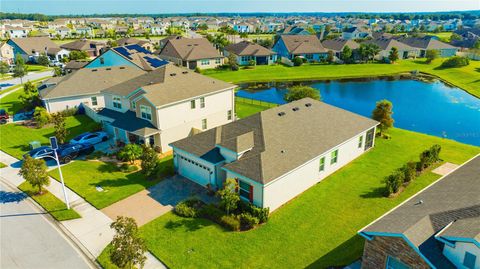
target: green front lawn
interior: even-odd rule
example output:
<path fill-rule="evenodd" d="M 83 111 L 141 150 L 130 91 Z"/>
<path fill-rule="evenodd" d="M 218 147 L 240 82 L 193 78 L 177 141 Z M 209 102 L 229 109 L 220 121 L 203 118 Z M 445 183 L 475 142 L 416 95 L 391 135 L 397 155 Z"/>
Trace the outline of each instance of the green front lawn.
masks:
<path fill-rule="evenodd" d="M 408 72 L 416 70 L 436 76 L 450 83 L 467 91 L 476 96 L 480 97 L 480 61 L 470 61 L 470 65 L 462 68 L 456 68 L 442 69 L 438 68 L 444 59 L 438 59 L 430 64 L 425 64 L 424 58 L 416 60 L 402 60 L 395 64 L 370 63 L 366 64 L 333 65 L 317 64 L 308 64 L 297 67 L 289 67 L 281 65 L 261 66 L 257 66 L 253 69 L 242 69 L 238 71 L 220 70 L 206 70 L 201 73 L 224 81 L 236 83 L 262 81 L 264 82 L 277 81 L 300 80 L 320 80 L 349 78 L 370 77 L 391 75 Z"/>
<path fill-rule="evenodd" d="M 33 141 L 38 141 L 45 145 L 49 145 L 49 137 L 54 136 L 54 130 L 53 126 L 41 128 L 39 129 L 27 127 L 13 123 L 0 126 L 0 149 L 5 152 L 21 160 L 23 154 L 29 151 L 29 143 Z M 67 141 L 80 134 L 91 130 L 97 127 L 98 124 L 85 115 L 76 115 L 78 116 L 66 117 L 66 126 L 70 133 L 67 138 Z"/>
<path fill-rule="evenodd" d="M 58 221 L 62 221 L 67 220 L 79 218 L 81 217 L 75 210 L 71 209 L 67 209 L 65 203 L 52 194 L 45 189 L 44 192 L 41 196 L 36 194 L 38 190 L 37 188 L 33 188 L 28 182 L 24 182 L 17 187 L 24 192 L 32 198 Z"/>
<path fill-rule="evenodd" d="M 173 162 L 171 157 L 167 157 L 161 160 L 159 176 L 153 179 L 147 179 L 140 171 L 132 172 L 122 172 L 115 164 L 98 161 L 84 161 L 78 160 L 62 167 L 62 172 L 66 185 L 92 205 L 98 209 L 104 208 L 112 204 L 136 193 L 157 183 L 165 176 L 173 174 Z M 58 169 L 56 169 L 50 172 L 50 175 L 56 179 L 59 179 Z M 104 189 L 101 192 L 97 191 L 96 186 L 100 186 Z"/>
<path fill-rule="evenodd" d="M 15 91 L 0 99 L 0 108 L 2 108 L 6 110 L 11 116 L 19 111 L 24 108 L 24 106 L 20 99 L 20 97 L 23 93 L 23 85 L 17 85 L 7 88 L 0 92 L 3 94 L 11 91 Z M 50 77 L 51 76 L 47 76 L 30 82 L 35 83 L 37 83 L 42 81 Z"/>
<path fill-rule="evenodd" d="M 210 221 L 203 219 L 191 219 L 179 217 L 170 212 L 139 228 L 143 238 L 146 240 L 149 250 L 171 268 L 230 268 L 237 267 L 260 268 L 323 268 L 333 265 L 347 265 L 362 255 L 363 239 L 357 235 L 358 230 L 441 177 L 428 171 L 413 182 L 397 198 L 386 198 L 382 196 L 384 184 L 381 179 L 408 161 L 417 160 L 420 152 L 436 143 L 442 145 L 441 159 L 460 165 L 480 152 L 480 148 L 463 144 L 453 141 L 399 129 L 391 129 L 392 140 L 376 139 L 376 147 L 288 203 L 273 213 L 268 223 L 250 231 L 244 232 L 229 232 Z M 105 252 L 99 261 L 103 263 L 107 257 Z"/>
<path fill-rule="evenodd" d="M 46 71 L 52 68 L 49 67 L 40 65 L 27 64 L 28 70 L 28 72 L 41 72 Z"/>

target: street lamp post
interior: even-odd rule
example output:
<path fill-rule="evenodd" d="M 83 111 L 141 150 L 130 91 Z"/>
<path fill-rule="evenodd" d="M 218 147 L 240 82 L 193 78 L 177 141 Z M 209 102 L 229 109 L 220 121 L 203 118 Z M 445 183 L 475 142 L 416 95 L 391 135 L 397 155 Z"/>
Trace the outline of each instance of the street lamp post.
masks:
<path fill-rule="evenodd" d="M 68 197 L 65 186 L 62 172 L 61 170 L 60 161 L 57 153 L 58 145 L 56 137 L 50 137 L 50 139 L 51 147 L 54 152 L 55 158 L 54 158 L 57 163 L 57 165 L 59 172 L 60 177 L 64 196 L 67 209 L 71 209 L 70 208 Z"/>

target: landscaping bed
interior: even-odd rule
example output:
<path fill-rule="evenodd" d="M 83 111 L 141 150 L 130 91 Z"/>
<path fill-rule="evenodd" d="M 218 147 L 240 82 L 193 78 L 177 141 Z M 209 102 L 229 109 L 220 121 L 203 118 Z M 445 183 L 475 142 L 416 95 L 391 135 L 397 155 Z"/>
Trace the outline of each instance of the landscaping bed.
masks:
<path fill-rule="evenodd" d="M 67 209 L 65 203 L 49 192 L 45 188 L 42 195 L 37 194 L 38 189 L 34 188 L 27 182 L 23 182 L 23 183 L 17 187 L 24 192 L 34 200 L 41 206 L 58 221 L 62 221 L 67 220 L 79 218 L 81 217 L 75 210 L 71 209 Z"/>
<path fill-rule="evenodd" d="M 49 126 L 42 128 L 33 128 L 24 126 L 20 124 L 7 124 L 3 125 L 0 125 L 0 149 L 5 152 L 21 160 L 23 155 L 30 150 L 29 143 L 33 141 L 38 141 L 44 145 L 49 145 L 49 137 L 54 136 L 54 130 L 53 126 Z M 93 130 L 98 127 L 98 124 L 85 115 L 77 115 L 66 118 L 66 129 L 70 132 L 67 137 L 67 141 L 82 133 Z"/>
<path fill-rule="evenodd" d="M 108 162 L 104 162 L 96 160 L 89 161 L 77 160 L 61 168 L 66 185 L 92 205 L 98 209 L 104 208 L 112 204 L 136 193 L 146 188 L 153 186 L 165 177 L 173 174 L 173 161 L 171 156 L 160 160 L 158 166 L 156 175 L 148 179 L 142 174 L 140 170 L 133 171 L 129 168 L 124 170 L 115 163 Z M 56 169 L 49 172 L 52 177 L 58 180 L 59 178 L 58 170 Z"/>
<path fill-rule="evenodd" d="M 392 139 L 376 139 L 376 147 L 275 211 L 266 223 L 252 230 L 244 232 L 232 232 L 205 218 L 184 218 L 172 213 L 168 213 L 141 227 L 140 231 L 150 251 L 170 268 L 226 268 L 244 265 L 254 268 L 297 268 L 301 267 L 322 268 L 349 264 L 360 257 L 362 253 L 364 240 L 356 233 L 363 227 L 397 205 L 438 179 L 439 175 L 426 171 L 410 183 L 408 187 L 394 198 L 384 197 L 385 185 L 383 179 L 399 167 L 410 161 L 417 161 L 422 151 L 436 144 L 440 145 L 442 149 L 440 156 L 443 161 L 460 164 L 480 153 L 480 148 L 449 140 L 398 129 L 392 129 L 388 132 Z M 103 264 L 104 259 L 98 259 Z"/>

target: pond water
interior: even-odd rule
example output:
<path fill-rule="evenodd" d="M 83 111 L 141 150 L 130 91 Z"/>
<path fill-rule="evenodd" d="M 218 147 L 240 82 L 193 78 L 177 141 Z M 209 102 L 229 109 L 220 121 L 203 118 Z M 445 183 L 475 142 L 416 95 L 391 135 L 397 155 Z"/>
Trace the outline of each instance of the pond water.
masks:
<path fill-rule="evenodd" d="M 286 103 L 283 99 L 289 85 L 298 84 L 309 85 L 320 91 L 322 100 L 326 103 L 369 117 L 377 101 L 384 99 L 390 100 L 393 104 L 393 117 L 395 121 L 394 126 L 405 129 L 437 136 L 450 138 L 460 142 L 480 146 L 480 99 L 473 96 L 458 88 L 449 86 L 438 80 L 428 81 L 430 82 L 411 79 L 401 79 L 383 78 L 379 79 L 347 80 L 324 81 L 320 82 L 310 81 L 285 83 L 254 84 L 243 84 L 236 96 L 280 104 Z"/>

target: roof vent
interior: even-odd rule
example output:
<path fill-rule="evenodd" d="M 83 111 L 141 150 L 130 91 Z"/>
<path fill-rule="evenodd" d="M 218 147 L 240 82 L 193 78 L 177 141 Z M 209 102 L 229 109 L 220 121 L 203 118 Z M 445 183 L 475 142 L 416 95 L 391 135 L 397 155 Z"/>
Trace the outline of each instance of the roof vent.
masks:
<path fill-rule="evenodd" d="M 282 149 L 280 152 L 283 153 L 287 152 L 286 151 Z"/>
<path fill-rule="evenodd" d="M 188 74 L 188 71 L 182 71 L 182 74 Z"/>
<path fill-rule="evenodd" d="M 172 76 L 172 77 L 177 75 L 175 74 L 177 73 L 171 73 L 170 76 Z"/>
<path fill-rule="evenodd" d="M 106 68 L 106 70 L 111 70 L 111 68 Z"/>
<path fill-rule="evenodd" d="M 294 111 L 298 111 L 299 109 L 299 107 L 295 107 L 291 109 Z"/>
<path fill-rule="evenodd" d="M 99 71 L 96 69 L 92 69 L 92 73 L 93 72 Z"/>
<path fill-rule="evenodd" d="M 307 107 L 311 107 L 313 105 L 310 103 L 306 103 L 305 106 Z"/>
<path fill-rule="evenodd" d="M 120 69 L 125 69 L 125 67 L 121 66 Z"/>
<path fill-rule="evenodd" d="M 278 115 L 279 117 L 280 115 L 280 117 L 285 115 L 287 113 L 283 112 L 279 112 Z"/>

